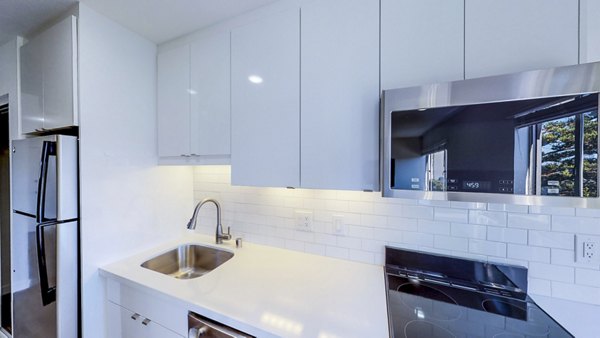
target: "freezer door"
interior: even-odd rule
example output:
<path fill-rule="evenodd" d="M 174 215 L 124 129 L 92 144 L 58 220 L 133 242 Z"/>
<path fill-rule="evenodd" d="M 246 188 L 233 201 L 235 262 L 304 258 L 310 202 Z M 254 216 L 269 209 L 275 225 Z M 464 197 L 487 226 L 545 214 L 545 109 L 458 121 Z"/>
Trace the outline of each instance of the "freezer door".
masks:
<path fill-rule="evenodd" d="M 17 213 L 38 219 L 43 216 L 48 219 L 56 219 L 56 202 L 57 198 L 56 181 L 56 144 L 57 136 L 47 136 L 13 141 L 12 174 L 12 192 L 13 210 Z M 45 195 L 38 194 L 40 188 L 45 190 Z M 38 202 L 44 202 L 43 205 L 38 205 Z M 52 149 L 48 146 L 52 144 Z M 46 154 L 42 151 L 46 149 Z M 43 215 L 39 213 L 43 211 Z"/>

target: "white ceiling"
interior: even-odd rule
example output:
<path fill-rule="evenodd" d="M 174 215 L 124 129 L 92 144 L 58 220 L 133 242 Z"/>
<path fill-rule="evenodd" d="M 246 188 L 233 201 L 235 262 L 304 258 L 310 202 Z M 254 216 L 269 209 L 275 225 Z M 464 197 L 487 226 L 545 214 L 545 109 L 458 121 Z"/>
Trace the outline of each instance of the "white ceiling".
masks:
<path fill-rule="evenodd" d="M 278 0 L 80 0 L 85 4 L 154 42 L 158 44 L 246 12 L 276 1 Z"/>
<path fill-rule="evenodd" d="M 158 44 L 208 26 L 243 13 L 279 0 L 81 0 L 85 4 L 154 42 Z M 0 0 L 0 45 L 16 35 L 26 35 L 40 25 L 64 12 L 78 1 L 74 0 Z"/>
<path fill-rule="evenodd" d="M 78 1 L 75 0 L 0 0 L 0 44 L 6 42 L 17 35 L 25 35 L 47 21 L 61 14 Z"/>

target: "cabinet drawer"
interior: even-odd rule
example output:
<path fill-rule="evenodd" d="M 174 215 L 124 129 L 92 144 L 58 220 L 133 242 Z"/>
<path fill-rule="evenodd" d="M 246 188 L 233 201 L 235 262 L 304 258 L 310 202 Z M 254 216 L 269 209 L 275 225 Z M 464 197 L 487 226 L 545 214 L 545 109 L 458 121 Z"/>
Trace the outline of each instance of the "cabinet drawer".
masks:
<path fill-rule="evenodd" d="M 149 318 L 153 321 L 173 331 L 182 336 L 187 336 L 187 310 L 185 306 L 178 304 L 175 300 L 171 301 L 155 293 L 147 292 L 125 285 L 119 283 L 108 278 L 107 283 L 107 298 L 109 301 L 119 305 L 124 308 L 139 314 L 145 318 Z"/>
<path fill-rule="evenodd" d="M 131 338 L 181 338 L 182 336 L 166 328 L 149 318 L 144 317 L 137 313 L 110 302 L 109 301 L 107 307 L 108 315 L 108 337 Z"/>

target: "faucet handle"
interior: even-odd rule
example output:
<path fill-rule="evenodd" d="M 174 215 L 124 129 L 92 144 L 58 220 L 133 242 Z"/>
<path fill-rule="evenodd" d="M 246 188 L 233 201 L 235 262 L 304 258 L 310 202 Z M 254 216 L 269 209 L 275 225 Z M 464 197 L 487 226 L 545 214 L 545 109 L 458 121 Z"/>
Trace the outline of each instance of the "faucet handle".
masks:
<path fill-rule="evenodd" d="M 230 226 L 228 226 L 227 229 L 227 235 L 231 236 L 230 231 Z"/>

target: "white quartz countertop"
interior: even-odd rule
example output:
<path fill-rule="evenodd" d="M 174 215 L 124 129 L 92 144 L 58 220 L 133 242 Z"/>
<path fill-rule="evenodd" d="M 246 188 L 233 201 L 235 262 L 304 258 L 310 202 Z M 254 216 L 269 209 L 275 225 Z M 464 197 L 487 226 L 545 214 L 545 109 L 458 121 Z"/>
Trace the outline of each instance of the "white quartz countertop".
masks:
<path fill-rule="evenodd" d="M 243 248 L 237 249 L 233 240 L 221 245 L 214 245 L 214 238 L 201 235 L 191 234 L 175 241 L 171 241 L 155 248 L 101 268 L 101 275 L 135 286 L 151 289 L 185 303 L 190 310 L 259 337 L 311 337 L 320 338 L 389 337 L 384 275 L 382 267 L 247 243 L 243 243 Z M 233 252 L 234 256 L 230 260 L 206 275 L 191 280 L 181 280 L 140 267 L 144 261 L 186 243 L 192 243 L 215 247 Z"/>

